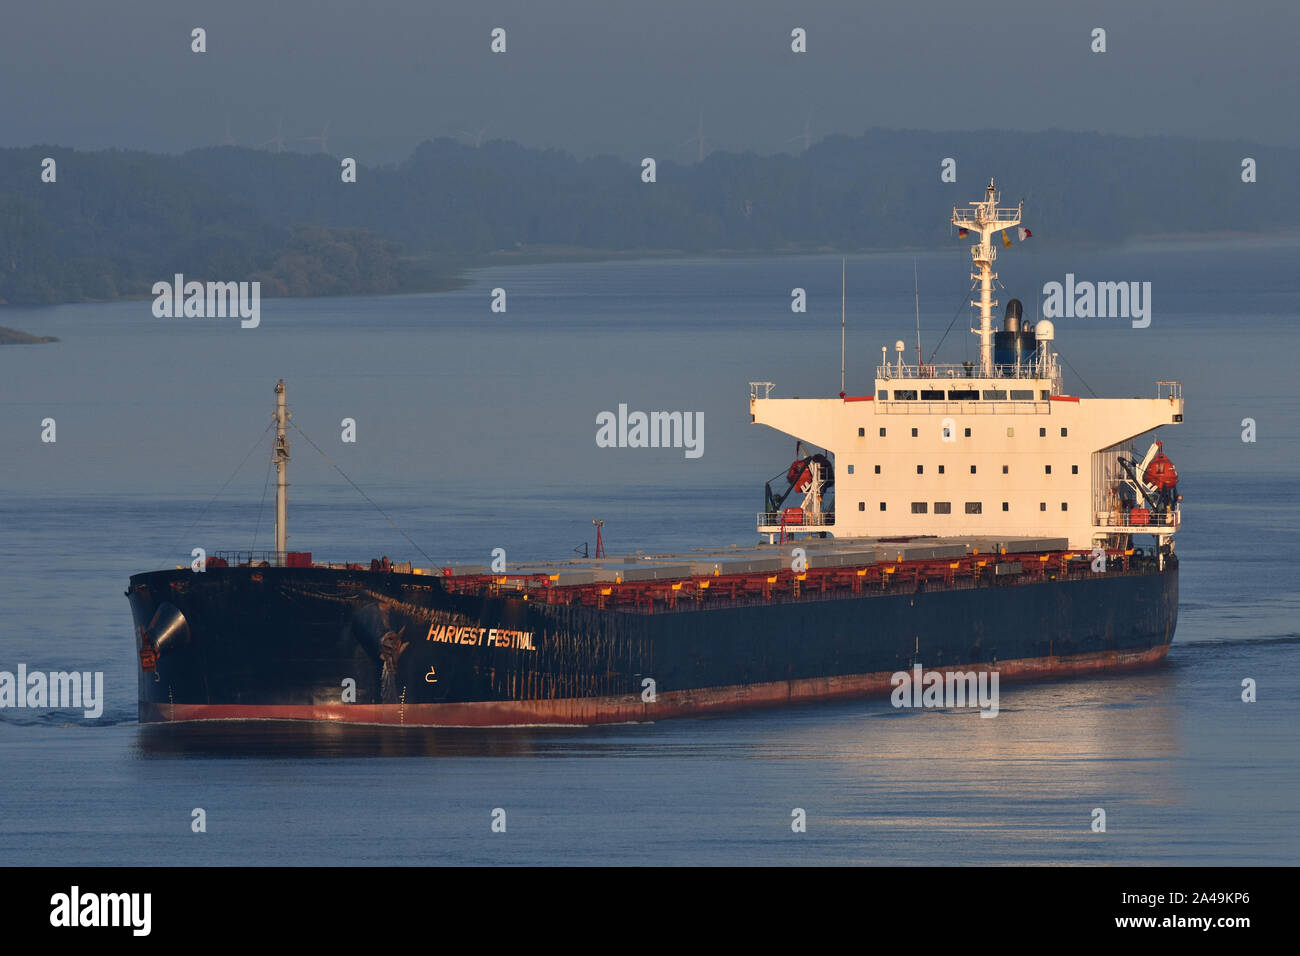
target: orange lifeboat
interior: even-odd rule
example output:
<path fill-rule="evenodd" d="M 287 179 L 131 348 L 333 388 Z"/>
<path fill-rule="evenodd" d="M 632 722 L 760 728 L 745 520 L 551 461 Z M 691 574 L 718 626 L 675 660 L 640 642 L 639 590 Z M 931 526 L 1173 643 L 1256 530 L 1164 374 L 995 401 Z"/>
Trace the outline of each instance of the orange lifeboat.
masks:
<path fill-rule="evenodd" d="M 1162 443 L 1156 442 L 1160 449 L 1148 465 L 1143 474 L 1143 480 L 1147 485 L 1162 491 L 1173 489 L 1177 484 L 1178 477 L 1176 469 L 1172 461 L 1163 453 Z"/>

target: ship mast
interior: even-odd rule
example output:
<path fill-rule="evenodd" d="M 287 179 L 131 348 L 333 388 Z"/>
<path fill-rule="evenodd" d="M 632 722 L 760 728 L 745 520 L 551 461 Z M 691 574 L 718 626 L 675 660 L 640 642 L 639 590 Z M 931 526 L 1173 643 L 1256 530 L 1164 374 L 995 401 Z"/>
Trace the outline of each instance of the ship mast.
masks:
<path fill-rule="evenodd" d="M 274 388 L 277 397 L 274 418 L 276 426 L 276 436 L 273 446 L 273 461 L 276 465 L 277 477 L 274 545 L 276 553 L 275 563 L 284 563 L 287 550 L 287 464 L 289 460 L 289 443 L 286 432 L 289 416 L 287 409 L 285 384 L 281 379 Z"/>
<path fill-rule="evenodd" d="M 992 179 L 986 189 L 986 200 L 969 204 L 973 209 L 954 209 L 951 222 L 956 226 L 979 233 L 980 239 L 971 248 L 973 264 L 971 279 L 980 283 L 980 299 L 970 301 L 980 311 L 980 328 L 972 331 L 980 337 L 980 376 L 993 377 L 993 310 L 998 304 L 993 297 L 993 282 L 998 276 L 991 269 L 998 254 L 991 238 L 1003 230 L 1018 226 L 1021 221 L 1023 202 L 1014 208 L 997 206 L 1000 199 Z"/>

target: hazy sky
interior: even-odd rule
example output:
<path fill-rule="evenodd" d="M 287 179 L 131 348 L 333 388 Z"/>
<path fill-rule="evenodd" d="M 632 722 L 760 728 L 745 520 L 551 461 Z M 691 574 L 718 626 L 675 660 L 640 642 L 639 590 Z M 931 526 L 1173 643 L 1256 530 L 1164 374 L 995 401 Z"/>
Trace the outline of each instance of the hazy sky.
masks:
<path fill-rule="evenodd" d="M 868 127 L 1063 129 L 1241 139 L 1269 144 L 1300 145 L 1295 119 L 1300 81 L 1300 4 L 1293 0 L 1118 0 L 1114 2 L 907 0 L 886 4 L 856 0 L 653 0 L 636 4 L 594 0 L 129 0 L 43 0 L 38 4 L 6 3 L 0 37 L 0 147 L 52 143 L 83 148 L 122 147 L 174 151 L 226 141 L 254 147 L 275 138 L 280 122 L 287 148 L 311 150 L 327 121 L 329 150 L 368 162 L 398 159 L 421 140 L 462 130 L 585 154 L 597 151 L 691 160 L 701 109 L 710 148 L 768 152 L 798 148 L 806 122 L 813 141 L 835 132 L 857 135 Z M 190 30 L 207 29 L 208 52 L 190 53 Z M 507 53 L 490 53 L 490 30 L 507 30 Z M 806 28 L 808 53 L 791 53 L 790 31 Z M 1090 52 L 1093 28 L 1106 29 L 1107 53 Z"/>

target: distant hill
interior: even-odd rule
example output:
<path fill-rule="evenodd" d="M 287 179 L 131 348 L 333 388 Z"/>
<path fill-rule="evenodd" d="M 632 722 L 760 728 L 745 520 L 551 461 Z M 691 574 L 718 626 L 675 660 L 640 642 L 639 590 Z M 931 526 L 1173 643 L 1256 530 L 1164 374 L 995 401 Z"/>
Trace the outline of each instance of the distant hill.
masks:
<path fill-rule="evenodd" d="M 152 283 L 179 273 L 198 280 L 262 280 L 264 295 L 364 294 L 449 288 L 462 270 L 501 252 L 556 255 L 739 251 L 847 250 L 932 247 L 952 241 L 946 223 L 951 205 L 976 199 L 992 174 L 1009 202 L 1025 199 L 1035 236 L 1057 242 L 1109 242 L 1135 235 L 1294 229 L 1293 211 L 1300 206 L 1300 149 L 1158 137 L 1136 138 L 1061 131 L 949 133 L 874 130 L 859 137 L 830 136 L 799 156 L 714 153 L 696 165 L 659 162 L 655 184 L 641 183 L 641 165 L 609 157 L 579 160 L 564 153 L 495 140 L 476 148 L 446 139 L 425 142 L 398 166 L 359 167 L 357 183 L 342 184 L 338 157 L 217 147 L 174 156 L 122 151 L 80 152 L 53 146 L 0 150 L 0 302 L 49 303 L 148 295 Z M 1257 160 L 1259 183 L 1241 183 L 1241 160 L 1248 155 Z M 958 183 L 940 182 L 940 161 L 956 158 Z M 40 182 L 41 159 L 57 160 L 57 183 Z"/>

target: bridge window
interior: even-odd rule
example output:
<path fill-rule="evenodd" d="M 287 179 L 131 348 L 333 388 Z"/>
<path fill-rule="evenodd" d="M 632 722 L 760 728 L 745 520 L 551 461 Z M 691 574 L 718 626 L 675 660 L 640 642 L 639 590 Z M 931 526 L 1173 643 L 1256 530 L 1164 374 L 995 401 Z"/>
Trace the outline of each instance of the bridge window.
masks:
<path fill-rule="evenodd" d="M 917 391 L 913 389 L 896 389 L 893 393 L 894 399 L 897 401 L 907 400 L 908 401 L 913 401 L 917 399 Z"/>
<path fill-rule="evenodd" d="M 1010 391 L 1010 399 L 1016 401 L 1033 401 L 1033 390 L 1020 390 L 1014 389 Z"/>
<path fill-rule="evenodd" d="M 1050 392 L 1049 390 L 1040 390 L 1040 398 L 1045 401 L 1049 400 Z"/>
<path fill-rule="evenodd" d="M 965 514 L 982 514 L 982 502 L 965 502 Z"/>
<path fill-rule="evenodd" d="M 921 392 L 921 400 L 926 401 L 943 401 L 945 397 L 944 390 L 929 390 L 923 389 Z"/>
<path fill-rule="evenodd" d="M 948 400 L 952 401 L 961 400 L 979 400 L 980 395 L 978 390 L 970 389 L 950 389 L 948 392 Z"/>
<path fill-rule="evenodd" d="M 928 502 L 911 502 L 911 513 L 916 514 L 928 514 Z"/>
<path fill-rule="evenodd" d="M 987 389 L 982 391 L 982 399 L 988 401 L 997 401 L 1006 400 L 1007 396 L 1006 390 L 998 389 Z"/>
<path fill-rule="evenodd" d="M 888 391 L 883 389 L 878 391 L 877 395 L 877 399 L 883 401 L 888 399 Z"/>
<path fill-rule="evenodd" d="M 934 502 L 934 514 L 951 514 L 951 502 Z"/>

